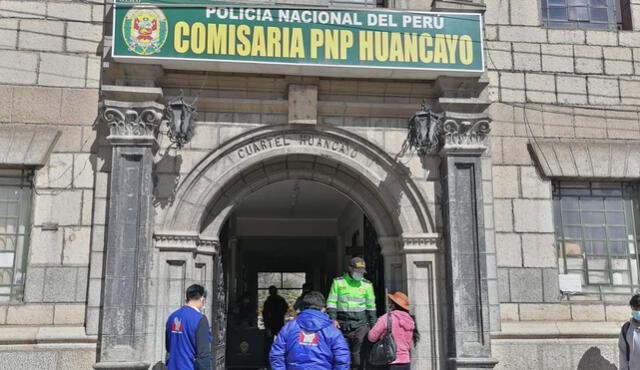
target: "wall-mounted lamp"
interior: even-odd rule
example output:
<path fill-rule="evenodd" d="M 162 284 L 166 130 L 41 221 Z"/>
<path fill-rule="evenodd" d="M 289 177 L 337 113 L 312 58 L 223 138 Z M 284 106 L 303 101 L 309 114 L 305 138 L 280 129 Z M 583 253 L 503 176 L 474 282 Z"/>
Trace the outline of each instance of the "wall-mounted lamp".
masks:
<path fill-rule="evenodd" d="M 428 106 L 423 102 L 420 109 L 413 115 L 409 121 L 408 130 L 408 136 L 407 140 L 410 148 L 416 149 L 420 155 L 424 155 L 436 152 L 439 148 L 440 144 L 439 133 L 441 129 L 441 116 L 432 112 Z"/>
<path fill-rule="evenodd" d="M 176 144 L 180 148 L 185 144 L 193 137 L 195 120 L 197 116 L 197 112 L 195 107 L 185 102 L 181 91 L 179 96 L 169 102 L 166 109 L 166 116 L 168 120 L 168 132 L 167 134 L 171 142 Z"/>

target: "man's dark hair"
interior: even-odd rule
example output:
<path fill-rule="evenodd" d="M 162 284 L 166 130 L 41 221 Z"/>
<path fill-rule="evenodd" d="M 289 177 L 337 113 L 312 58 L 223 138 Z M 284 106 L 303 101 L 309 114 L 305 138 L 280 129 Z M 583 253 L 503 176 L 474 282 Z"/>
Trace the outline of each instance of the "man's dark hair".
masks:
<path fill-rule="evenodd" d="M 636 294 L 632 296 L 629 302 L 629 305 L 632 307 L 640 307 L 640 294 Z"/>
<path fill-rule="evenodd" d="M 186 291 L 186 300 L 189 301 L 193 300 L 197 300 L 203 297 L 207 298 L 206 297 L 206 292 L 204 287 L 198 284 L 194 284 L 190 286 L 189 286 Z"/>
<path fill-rule="evenodd" d="M 268 290 L 270 294 L 276 294 L 278 290 L 276 286 L 272 285 L 268 287 Z"/>
<path fill-rule="evenodd" d="M 303 296 L 300 305 L 300 310 L 313 309 L 317 310 L 321 310 L 326 307 L 325 299 L 322 293 L 315 291 L 311 291 Z"/>

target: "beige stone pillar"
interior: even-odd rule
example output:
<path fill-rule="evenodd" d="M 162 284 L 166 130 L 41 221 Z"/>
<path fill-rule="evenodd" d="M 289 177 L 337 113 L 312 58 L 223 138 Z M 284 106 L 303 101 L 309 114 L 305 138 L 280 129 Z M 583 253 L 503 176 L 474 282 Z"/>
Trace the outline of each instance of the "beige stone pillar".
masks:
<path fill-rule="evenodd" d="M 412 367 L 416 369 L 433 370 L 443 368 L 440 364 L 442 360 L 441 345 L 443 339 L 441 313 L 439 308 L 441 303 L 437 293 L 442 291 L 444 277 L 439 269 L 442 265 L 439 261 L 440 256 L 438 247 L 439 235 L 435 234 L 417 234 L 413 235 L 404 235 L 401 239 L 401 247 L 400 254 L 406 278 L 406 287 L 418 328 L 421 334 L 421 338 L 412 354 Z"/>

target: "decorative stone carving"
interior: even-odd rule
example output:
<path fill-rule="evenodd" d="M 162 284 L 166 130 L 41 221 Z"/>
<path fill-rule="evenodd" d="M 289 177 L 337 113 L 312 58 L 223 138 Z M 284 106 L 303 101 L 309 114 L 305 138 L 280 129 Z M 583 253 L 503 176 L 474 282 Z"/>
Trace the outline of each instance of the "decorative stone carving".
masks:
<path fill-rule="evenodd" d="M 220 244 L 219 239 L 210 239 L 201 237 L 200 235 L 188 233 L 155 233 L 153 237 L 156 242 L 156 248 L 163 251 L 186 251 L 203 254 L 215 254 Z"/>
<path fill-rule="evenodd" d="M 162 120 L 165 107 L 161 104 L 154 102 L 128 102 L 109 100 L 104 100 L 101 105 L 103 109 L 102 118 L 110 127 L 110 134 L 109 139 L 118 138 L 139 138 L 155 140 Z"/>
<path fill-rule="evenodd" d="M 442 150 L 481 152 L 486 149 L 485 140 L 491 130 L 489 117 L 485 114 L 445 112 L 441 114 L 433 113 L 424 103 L 420 110 L 409 120 L 408 135 L 402 154 L 409 148 L 415 148 L 420 155 L 434 154 Z"/>
<path fill-rule="evenodd" d="M 438 251 L 438 244 L 440 241 L 440 234 L 406 234 L 402 236 L 402 253 L 433 253 Z"/>
<path fill-rule="evenodd" d="M 440 234 L 432 233 L 434 234 L 404 234 L 402 238 L 403 244 L 408 245 L 416 245 L 433 244 L 437 244 L 440 239 Z"/>
<path fill-rule="evenodd" d="M 474 114 L 452 113 L 446 112 L 442 120 L 442 132 L 445 148 L 450 147 L 480 147 L 485 148 L 485 140 L 491 130 L 489 117 L 484 114 Z"/>
<path fill-rule="evenodd" d="M 220 245 L 220 241 L 217 239 L 207 239 L 200 237 L 199 236 L 197 243 L 198 246 L 217 249 Z"/>

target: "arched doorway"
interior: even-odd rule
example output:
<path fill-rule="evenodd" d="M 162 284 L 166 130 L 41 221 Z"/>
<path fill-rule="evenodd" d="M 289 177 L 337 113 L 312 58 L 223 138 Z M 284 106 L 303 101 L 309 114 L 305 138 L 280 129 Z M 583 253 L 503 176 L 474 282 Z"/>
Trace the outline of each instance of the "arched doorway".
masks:
<path fill-rule="evenodd" d="M 206 283 L 213 288 L 215 304 L 210 313 L 217 322 L 226 318 L 229 285 L 225 278 L 227 261 L 234 237 L 227 226 L 235 213 L 250 196 L 280 183 L 302 181 L 317 184 L 343 196 L 355 204 L 367 218 L 374 233 L 366 232 L 367 236 L 380 246 L 384 259 L 384 287 L 390 291 L 403 290 L 415 295 L 416 309 L 420 310 L 418 324 L 424 334 L 420 350 L 424 365 L 419 368 L 435 368 L 441 343 L 437 308 L 438 276 L 438 235 L 434 233 L 434 222 L 423 192 L 409 176 L 409 171 L 382 150 L 361 137 L 336 128 L 309 126 L 284 125 L 264 127 L 248 132 L 228 141 L 200 162 L 184 180 L 177 190 L 174 203 L 163 213 L 158 215 L 156 239 L 160 245 L 159 265 L 168 260 L 161 254 L 163 250 L 174 252 L 178 249 L 171 246 L 173 239 L 188 239 L 191 246 L 187 264 L 206 261 Z M 217 338 L 225 338 L 225 325 L 215 328 Z M 223 348 L 218 347 L 217 354 L 222 366 Z M 343 269 L 345 256 L 336 256 Z M 334 270 L 325 273 L 331 275 L 338 274 L 337 262 Z M 212 257 L 202 257 L 206 253 Z"/>
<path fill-rule="evenodd" d="M 380 314 L 385 310 L 385 299 L 384 266 L 376 233 L 369 219 L 355 202 L 330 186 L 312 180 L 289 179 L 267 185 L 247 196 L 232 212 L 221 233 L 219 254 L 224 262 L 224 279 L 228 304 L 226 308 L 227 316 L 227 334 L 226 342 L 219 345 L 226 345 L 225 367 L 231 369 L 262 368 L 265 364 L 270 339 L 265 329 L 262 309 L 270 286 L 275 286 L 290 306 L 287 319 L 295 317 L 293 304 L 302 291 L 301 286 L 306 283 L 314 290 L 322 292 L 326 296 L 333 278 L 344 273 L 345 261 L 354 256 L 364 257 L 368 266 L 366 278 L 374 283 Z M 216 309 L 226 309 L 217 305 Z"/>

